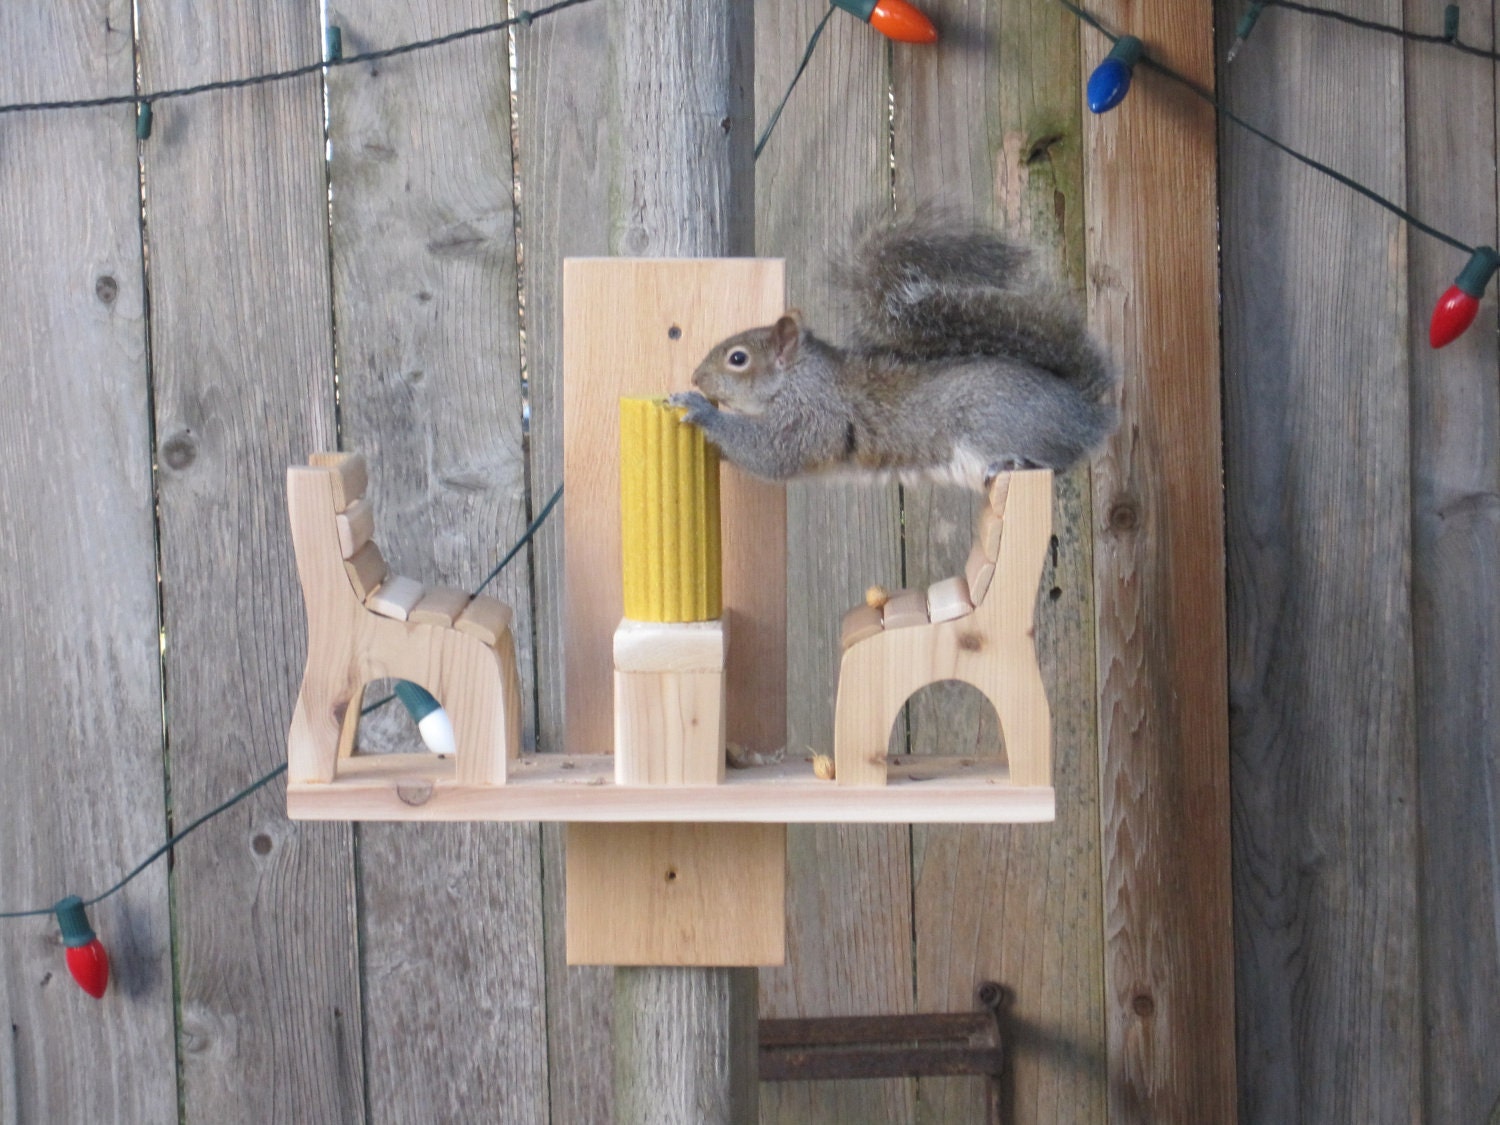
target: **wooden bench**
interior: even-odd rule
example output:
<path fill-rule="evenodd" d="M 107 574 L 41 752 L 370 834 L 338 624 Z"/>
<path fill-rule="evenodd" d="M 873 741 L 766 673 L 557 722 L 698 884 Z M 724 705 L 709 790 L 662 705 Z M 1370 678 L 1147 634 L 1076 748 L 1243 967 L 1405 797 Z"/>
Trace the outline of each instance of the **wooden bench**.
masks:
<path fill-rule="evenodd" d="M 297 567 L 307 609 L 309 654 L 288 737 L 290 783 L 333 782 L 340 762 L 353 754 L 365 686 L 380 678 L 407 680 L 427 688 L 445 708 L 453 724 L 457 749 L 456 766 L 440 772 L 466 784 L 504 785 L 508 764 L 520 754 L 520 700 L 510 608 L 496 599 L 441 587 L 428 588 L 414 579 L 391 574 L 374 539 L 374 515 L 365 493 L 368 472 L 362 455 L 351 453 L 315 453 L 309 466 L 290 467 L 287 479 L 288 502 Z M 389 755 L 391 768 L 410 778 L 412 755 Z"/>
<path fill-rule="evenodd" d="M 911 694 L 930 683 L 951 679 L 972 684 L 992 703 L 999 720 L 1013 786 L 1050 786 L 1050 713 L 1035 654 L 1034 617 L 1037 591 L 1051 534 L 1052 473 L 1038 470 L 1003 474 L 993 481 L 964 574 L 941 580 L 925 590 L 899 590 L 881 606 L 858 606 L 845 615 L 835 719 L 835 778 L 842 785 L 885 785 L 887 777 L 887 748 L 891 727 Z"/>

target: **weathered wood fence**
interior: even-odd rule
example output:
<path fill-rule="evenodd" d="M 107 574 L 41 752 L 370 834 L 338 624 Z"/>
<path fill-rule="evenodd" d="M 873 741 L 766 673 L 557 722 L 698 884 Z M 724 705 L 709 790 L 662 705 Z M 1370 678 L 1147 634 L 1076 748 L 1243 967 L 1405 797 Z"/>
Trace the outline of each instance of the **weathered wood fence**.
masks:
<path fill-rule="evenodd" d="M 821 267 L 860 209 L 936 201 L 1026 230 L 1069 273 L 1127 367 L 1126 427 L 1097 467 L 1062 479 L 1040 631 L 1055 722 L 1057 824 L 1036 828 L 793 828 L 788 966 L 760 974 L 765 1016 L 968 1010 L 978 981 L 999 979 L 1017 992 L 1013 1108 L 1017 1122 L 1284 1122 L 1484 1122 L 1500 1097 L 1500 849 L 1494 644 L 1500 636 L 1500 417 L 1493 299 L 1475 332 L 1435 355 L 1421 331 L 1430 303 L 1464 263 L 1355 196 L 1225 127 L 1216 187 L 1212 116 L 1151 72 L 1111 118 L 1084 122 L 1079 87 L 1108 45 L 1051 0 L 929 0 L 940 48 L 896 48 L 839 14 L 757 166 L 756 250 L 787 257 L 794 304 L 835 334 L 841 325 Z M 6 394 L 0 468 L 0 912 L 100 891 L 172 832 L 280 762 L 304 641 L 281 483 L 286 465 L 336 443 L 370 454 L 382 545 L 398 571 L 462 587 L 480 579 L 561 481 L 561 258 L 605 253 L 625 202 L 607 193 L 612 36 L 602 1 L 459 44 L 260 86 L 157 102 L 151 138 L 138 143 L 132 106 L 0 115 L 0 386 Z M 563 965 L 562 831 L 534 826 L 293 824 L 275 785 L 217 819 L 92 913 L 116 966 L 102 1004 L 68 982 L 51 919 L 0 920 L 0 1122 L 609 1122 L 609 975 Z M 1473 243 L 1496 241 L 1496 77 L 1488 63 L 1272 9 L 1219 88 L 1246 115 Z M 71 0 L 0 6 L 0 104 L 152 91 L 295 66 L 321 56 L 325 19 L 309 0 Z M 791 488 L 791 749 L 830 746 L 836 621 L 871 582 L 918 585 L 959 568 L 971 503 L 930 489 Z M 516 608 L 529 741 L 561 747 L 561 522 L 504 573 L 497 593 Z M 765 1122 L 980 1122 L 985 1091 L 974 1079 L 767 1086 Z M 504 3 L 329 0 L 347 55 L 506 18 Z M 1099 15 L 1208 87 L 1215 76 L 1209 14 L 1188 0 L 1099 1 Z M 756 118 L 765 122 L 824 10 L 813 0 L 755 4 Z M 904 737 L 913 751 L 992 751 L 999 735 L 968 693 L 932 688 L 914 702 Z M 1434 30 L 1440 5 L 1346 0 L 1355 14 Z M 1464 39 L 1492 42 L 1494 2 L 1464 5 Z M 1241 0 L 1219 0 L 1215 20 L 1232 28 Z"/>

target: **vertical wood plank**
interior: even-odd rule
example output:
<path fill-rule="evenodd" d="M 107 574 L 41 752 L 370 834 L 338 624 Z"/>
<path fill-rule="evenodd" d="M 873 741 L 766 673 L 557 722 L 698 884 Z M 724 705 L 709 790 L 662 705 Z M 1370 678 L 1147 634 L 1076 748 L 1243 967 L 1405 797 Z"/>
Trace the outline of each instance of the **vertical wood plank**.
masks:
<path fill-rule="evenodd" d="M 1038 597 L 1038 648 L 1052 711 L 1057 821 L 1042 826 L 914 828 L 917 1008 L 924 1011 L 967 1011 L 982 980 L 998 980 L 1014 991 L 1016 1028 L 1009 1110 L 1018 1122 L 1103 1123 L 1106 1109 L 1103 949 L 1098 880 L 1100 857 L 1091 508 L 1088 469 L 1084 466 L 1057 480 L 1054 519 L 1055 540 Z M 1083 287 L 1083 178 L 1077 20 L 1050 0 L 947 0 L 926 9 L 944 31 L 937 50 L 894 49 L 896 187 L 898 202 L 910 208 L 938 205 L 997 224 L 1035 246 L 1053 271 Z M 919 587 L 960 568 L 971 544 L 978 496 L 931 485 L 904 489 L 906 585 Z M 995 754 L 1000 740 L 993 709 L 974 692 L 944 683 L 917 694 L 910 708 L 912 753 Z M 934 1079 L 919 1083 L 918 1110 L 932 1121 L 982 1120 L 986 1088 L 973 1080 Z"/>
<path fill-rule="evenodd" d="M 1229 808 L 1226 709 L 1216 230 L 1215 134 L 1213 113 L 1186 91 L 1139 67 L 1130 100 L 1086 128 L 1090 317 L 1095 328 L 1114 347 L 1125 372 L 1122 426 L 1093 472 L 1094 495 L 1105 948 L 1105 1016 L 1110 1063 L 1111 1121 L 1234 1121 L 1236 1096 L 1229 868 Z M 1103 5 L 1101 14 L 1116 31 L 1137 34 L 1156 57 L 1205 88 L 1213 87 L 1212 12 L 1190 0 Z M 1103 35 L 1083 31 L 1085 75 L 1108 53 Z"/>
<path fill-rule="evenodd" d="M 283 486 L 285 467 L 334 438 L 322 88 L 316 77 L 183 99 L 156 106 L 155 131 L 144 153 L 157 421 L 169 743 L 174 816 L 184 822 L 285 759 L 286 732 L 303 656 L 304 613 L 293 569 Z M 180 1101 L 187 1121 L 359 1121 L 365 1118 L 350 831 L 344 826 L 287 822 L 278 786 L 226 813 L 179 851 L 173 877 L 180 1012 Z M 302 0 L 255 5 L 145 0 L 138 7 L 141 73 L 146 90 L 283 68 L 321 57 L 318 6 Z"/>
<path fill-rule="evenodd" d="M 6 295 L 0 386 L 5 387 L 7 438 L 0 450 L 0 623 L 7 637 L 0 649 L 0 769 L 4 769 L 5 815 L 0 818 L 0 910 L 44 908 L 71 891 L 87 897 L 102 891 L 162 841 L 164 826 L 154 529 L 137 156 L 130 107 L 6 116 L 0 128 L 0 280 Z M 53 916 L 0 922 L 0 1121 L 168 1121 L 176 1115 L 175 1062 L 166 864 L 158 864 L 89 914 L 113 962 L 109 991 L 96 1002 L 68 978 Z M 134 83 L 130 5 L 109 4 L 12 5 L 0 10 L 0 102 L 90 97 L 128 92 Z"/>
<path fill-rule="evenodd" d="M 604 5 L 597 2 L 547 18 L 516 34 L 516 98 L 527 381 L 531 420 L 528 453 L 534 509 L 562 483 L 562 261 L 567 257 L 597 256 L 609 253 L 609 45 Z M 564 946 L 564 825 L 547 825 L 542 828 L 550 1094 L 554 1122 L 612 1122 L 611 1053 L 612 971 L 603 967 L 567 967 Z M 562 620 L 563 554 L 562 511 L 556 511 L 534 541 L 536 660 L 536 743 L 540 751 L 564 751 Z"/>
<path fill-rule="evenodd" d="M 814 329 L 835 339 L 848 329 L 827 286 L 831 252 L 848 244 L 858 213 L 890 208 L 888 96 L 889 73 L 885 40 L 858 21 L 836 12 L 756 166 L 757 254 L 786 258 L 790 304 L 801 309 Z M 908 1012 L 912 1010 L 910 833 L 897 826 L 822 826 L 789 828 L 788 965 L 761 971 L 762 1015 L 780 1017 Z M 874 583 L 900 586 L 899 507 L 895 487 L 815 482 L 788 485 L 788 754 L 830 753 L 841 615 Z M 802 1125 L 856 1121 L 877 1125 L 914 1121 L 914 1083 L 905 1079 L 873 1082 L 774 1083 L 762 1089 L 762 1121 Z M 824 9 L 793 0 L 756 4 L 756 114 L 758 134 L 781 98 Z"/>
<path fill-rule="evenodd" d="M 1493 293 L 1469 333 L 1439 352 L 1429 348 L 1426 327 L 1433 306 L 1464 264 L 1464 255 L 1418 232 L 1410 232 L 1409 294 L 1411 378 L 1412 602 L 1421 912 L 1423 1110 L 1427 1121 L 1490 1121 L 1500 1101 L 1500 1076 L 1493 1063 L 1493 1044 L 1500 1040 L 1500 934 L 1494 925 L 1500 913 L 1500 731 L 1494 721 L 1500 629 L 1500 573 L 1500 407 Z M 1427 46 L 1412 45 L 1404 58 L 1408 204 L 1422 219 L 1471 243 L 1496 244 L 1496 77 L 1492 67 Z M 1489 47 L 1495 38 L 1495 7 L 1465 5 L 1461 30 L 1463 41 Z M 1439 13 L 1429 6 L 1407 3 L 1407 27 L 1427 31 Z"/>
<path fill-rule="evenodd" d="M 1423 1087 L 1411 624 L 1408 601 L 1411 532 L 1406 232 L 1395 220 L 1327 179 L 1271 154 L 1256 139 L 1224 132 L 1225 444 L 1228 523 L 1238 1032 L 1242 1120 L 1420 1120 Z M 1318 20 L 1266 19 L 1226 77 L 1228 100 L 1276 123 L 1279 137 L 1395 199 L 1404 189 L 1402 55 L 1396 41 Z M 1319 90 L 1361 106 L 1361 129 L 1353 133 L 1318 108 Z M 1362 17 L 1399 23 L 1400 5 L 1368 0 L 1349 9 Z"/>
<path fill-rule="evenodd" d="M 472 591 L 527 524 L 507 37 L 499 33 L 411 55 L 329 72 L 334 309 L 338 333 L 342 443 L 369 456 L 379 544 L 396 572 Z M 369 824 L 358 827 L 369 1101 L 371 1121 L 459 1120 L 481 1107 L 501 1121 L 545 1121 L 548 1113 L 540 831 L 536 825 L 470 824 L 435 825 Z M 504 19 L 500 0 L 394 6 L 369 0 L 340 0 L 328 10 L 349 54 Z M 524 552 L 486 590 L 512 607 L 524 699 L 532 699 L 529 565 Z M 386 718 L 409 730 L 409 720 L 394 706 Z"/>
<path fill-rule="evenodd" d="M 749 252 L 753 233 L 753 9 L 729 0 L 707 0 L 680 11 L 645 0 L 609 0 L 609 35 L 617 50 L 612 71 L 615 142 L 609 164 L 612 211 L 610 249 L 619 256 L 720 257 Z M 622 965 L 615 968 L 615 1111 L 622 1125 L 743 1125 L 757 1118 L 753 1032 L 746 1024 L 757 986 L 754 969 L 640 968 Z M 754 527 L 766 529 L 760 542 L 743 543 L 732 518 L 725 520 L 725 606 L 743 604 L 749 560 L 777 569 L 784 558 L 785 514 L 783 494 L 765 483 L 730 475 L 723 484 L 728 510 L 755 513 Z M 698 837 L 690 846 L 712 851 L 734 835 L 724 825 L 620 826 L 620 847 L 635 848 L 638 832 L 659 838 Z M 750 617 L 758 648 L 782 651 L 781 622 L 767 623 L 781 599 L 780 584 L 765 584 L 771 594 Z M 708 1033 L 696 1062 L 673 1074 L 685 1006 Z M 760 864 L 784 850 L 786 829 L 764 826 L 754 834 Z M 651 1105 L 630 1092 L 671 1075 Z M 585 665 L 569 653 L 569 693 L 581 686 L 572 677 Z M 732 672 L 737 662 L 732 641 L 726 664 Z M 570 644 L 581 635 L 570 626 Z M 570 335 L 568 373 L 573 374 Z M 570 713 L 569 739 L 576 737 Z"/>

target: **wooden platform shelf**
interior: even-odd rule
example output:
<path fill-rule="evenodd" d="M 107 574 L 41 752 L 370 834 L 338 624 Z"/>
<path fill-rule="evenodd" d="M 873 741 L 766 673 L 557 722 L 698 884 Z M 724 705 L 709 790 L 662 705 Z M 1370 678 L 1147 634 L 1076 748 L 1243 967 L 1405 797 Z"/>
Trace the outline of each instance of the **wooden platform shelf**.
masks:
<path fill-rule="evenodd" d="M 1049 712 L 1034 648 L 1034 610 L 1051 527 L 1052 477 L 1047 471 L 1003 472 L 991 482 L 963 573 L 853 609 L 844 619 L 833 747 L 816 773 L 811 753 L 780 757 L 786 744 L 785 492 L 725 465 L 659 396 L 689 386 L 694 366 L 717 340 L 779 316 L 785 307 L 782 262 L 747 259 L 650 261 L 572 260 L 565 264 L 566 706 L 565 754 L 521 754 L 520 694 L 508 606 L 390 575 L 374 541 L 375 513 L 364 495 L 368 469 L 358 455 L 323 455 L 288 474 L 288 498 L 309 623 L 309 657 L 289 739 L 288 812 L 295 818 L 336 820 L 474 820 L 606 823 L 702 824 L 1042 822 L 1054 819 Z M 924 685 L 949 679 L 970 684 L 995 706 L 1006 752 L 991 758 L 886 757 L 889 735 L 907 700 Z M 433 693 L 453 723 L 455 755 L 354 753 L 363 685 L 379 677 L 412 680 Z M 760 849 L 767 873 L 784 867 L 784 834 Z M 725 769 L 730 743 L 752 760 L 778 764 Z M 726 850 L 725 884 L 732 885 L 746 858 Z"/>
<path fill-rule="evenodd" d="M 336 820 L 473 820 L 582 822 L 947 823 L 1041 822 L 1054 819 L 1054 794 L 1050 786 L 1011 786 L 1003 762 L 984 758 L 891 757 L 886 786 L 843 786 L 815 777 L 810 759 L 727 772 L 724 784 L 715 786 L 622 786 L 615 783 L 612 754 L 529 754 L 511 762 L 504 786 L 467 785 L 456 781 L 453 762 L 423 754 L 354 756 L 343 761 L 334 782 L 288 786 L 288 811 L 293 818 Z"/>

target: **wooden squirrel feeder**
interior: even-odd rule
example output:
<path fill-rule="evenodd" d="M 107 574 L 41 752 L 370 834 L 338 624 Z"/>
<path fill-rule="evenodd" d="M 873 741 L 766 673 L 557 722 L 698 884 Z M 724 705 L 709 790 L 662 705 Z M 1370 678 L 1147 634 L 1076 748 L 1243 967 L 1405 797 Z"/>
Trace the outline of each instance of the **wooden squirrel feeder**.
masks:
<path fill-rule="evenodd" d="M 785 746 L 785 491 L 718 464 L 698 433 L 648 397 L 683 389 L 700 357 L 720 338 L 779 316 L 785 304 L 781 261 L 582 259 L 565 263 L 566 753 L 522 754 L 514 650 L 507 606 L 389 575 L 374 543 L 374 515 L 363 495 L 364 464 L 357 456 L 323 455 L 289 471 L 289 502 L 309 624 L 309 660 L 289 739 L 288 811 L 304 819 L 571 821 L 569 960 L 642 964 L 766 964 L 781 960 L 784 835 L 761 830 L 794 822 L 973 823 L 1052 820 L 1049 713 L 1033 646 L 1035 602 L 1051 528 L 1051 472 L 1016 472 L 996 478 L 964 574 L 849 611 L 843 624 L 832 781 L 815 773 L 811 754 L 726 772 L 725 741 L 766 755 Z M 997 708 L 1006 758 L 886 758 L 890 728 L 913 691 L 945 678 L 973 683 Z M 449 712 L 459 746 L 454 760 L 421 754 L 353 754 L 363 684 L 379 677 L 407 678 L 430 690 Z M 725 918 L 698 948 L 661 932 L 662 909 L 719 879 L 754 886 L 775 917 L 758 931 L 742 917 Z M 618 903 L 621 848 L 641 853 L 642 881 L 660 901 Z M 745 840 L 715 827 L 710 852 L 671 835 L 714 822 L 742 824 Z M 637 917 L 642 940 L 621 952 L 621 909 Z M 676 879 L 660 879 L 657 842 L 672 840 Z M 574 886 L 587 884 L 597 872 L 586 915 L 574 919 Z M 649 834 L 622 846 L 621 823 Z"/>

